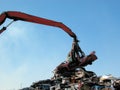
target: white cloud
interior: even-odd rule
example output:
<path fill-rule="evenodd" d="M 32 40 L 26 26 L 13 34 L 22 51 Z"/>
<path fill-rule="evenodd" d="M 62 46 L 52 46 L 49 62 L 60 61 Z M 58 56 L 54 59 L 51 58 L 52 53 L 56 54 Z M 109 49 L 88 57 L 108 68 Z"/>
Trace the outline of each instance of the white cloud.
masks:
<path fill-rule="evenodd" d="M 15 60 L 11 60 L 15 57 L 13 57 L 16 52 L 12 52 L 15 51 L 10 48 L 16 48 L 16 50 L 19 50 L 21 45 L 20 44 L 20 40 L 25 39 L 22 41 L 27 40 L 27 34 L 26 34 L 24 26 L 22 28 L 21 25 L 15 25 L 17 26 L 12 26 L 7 30 L 3 33 L 2 34 L 0 40 L 1 45 L 0 46 L 0 90 L 11 90 L 15 89 L 15 90 L 21 87 L 21 84 L 24 83 L 25 77 L 26 79 L 27 73 L 29 68 L 28 63 L 24 62 L 26 61 L 24 59 L 23 62 L 19 64 L 17 65 L 19 66 L 13 66 Z M 19 63 L 21 61 L 17 60 L 19 61 L 15 61 Z"/>
<path fill-rule="evenodd" d="M 16 89 L 14 90 L 21 88 L 21 85 L 23 81 L 24 80 L 28 70 L 28 65 L 24 63 L 24 64 L 15 69 L 16 70 L 8 73 L 7 71 L 1 72 L 0 73 L 0 86 L 1 84 L 0 89 L 1 90 L 7 90 Z M 6 68 L 10 68 L 8 67 L 6 66 Z"/>

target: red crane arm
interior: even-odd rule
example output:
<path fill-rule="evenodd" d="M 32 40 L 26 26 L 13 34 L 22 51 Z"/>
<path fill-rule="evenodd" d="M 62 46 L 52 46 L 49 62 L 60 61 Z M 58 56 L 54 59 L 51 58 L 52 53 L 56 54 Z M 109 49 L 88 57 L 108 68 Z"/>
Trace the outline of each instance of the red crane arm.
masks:
<path fill-rule="evenodd" d="M 58 27 L 62 29 L 72 37 L 76 40 L 76 36 L 74 32 L 72 32 L 70 28 L 63 24 L 63 23 L 51 20 L 50 20 L 43 18 L 35 16 L 20 12 L 14 11 L 6 11 L 8 12 L 3 12 L 0 16 L 0 25 L 3 24 L 6 19 L 7 18 L 15 20 L 20 20 L 30 22 L 41 24 L 51 26 Z"/>

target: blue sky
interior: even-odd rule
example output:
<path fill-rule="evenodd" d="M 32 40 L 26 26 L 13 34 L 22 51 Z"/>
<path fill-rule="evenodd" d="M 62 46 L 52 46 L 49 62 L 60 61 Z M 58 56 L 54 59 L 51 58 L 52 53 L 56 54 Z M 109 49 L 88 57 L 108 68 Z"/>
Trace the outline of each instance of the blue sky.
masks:
<path fill-rule="evenodd" d="M 37 1 L 33 0 L 0 0 L 0 13 L 7 11 L 19 11 L 45 18 L 51 19 L 57 21 L 62 22 L 70 28 L 77 36 L 80 41 L 79 44 L 87 56 L 91 51 L 95 50 L 98 57 L 97 61 L 96 61 L 91 65 L 86 67 L 87 71 L 88 70 L 94 71 L 98 76 L 101 75 L 112 74 L 113 76 L 120 77 L 119 64 L 120 66 L 120 47 L 119 49 L 120 43 L 120 39 L 119 41 L 120 35 L 120 10 L 119 0 L 76 0 L 72 1 L 68 0 L 41 0 Z M 25 22 L 21 21 L 17 21 L 10 26 L 5 32 L 0 35 L 0 90 L 9 90 L 18 89 L 22 87 L 30 86 L 34 82 L 40 80 L 51 78 L 53 75 L 52 71 L 53 71 L 55 67 L 65 60 L 67 55 L 71 48 L 72 42 L 72 38 L 67 34 L 59 28 L 42 25 Z M 0 27 L 1 28 L 7 24 L 11 20 L 7 19 L 6 23 Z"/>

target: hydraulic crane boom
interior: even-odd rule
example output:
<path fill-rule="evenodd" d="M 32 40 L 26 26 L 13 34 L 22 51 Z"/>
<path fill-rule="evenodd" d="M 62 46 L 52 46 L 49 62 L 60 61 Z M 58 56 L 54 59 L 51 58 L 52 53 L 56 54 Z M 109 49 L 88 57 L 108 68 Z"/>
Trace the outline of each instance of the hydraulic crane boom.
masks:
<path fill-rule="evenodd" d="M 5 22 L 6 18 L 13 19 L 14 21 L 19 20 L 30 22 L 40 24 L 51 26 L 58 27 L 62 29 L 67 33 L 75 40 L 77 40 L 77 38 L 74 32 L 72 32 L 70 28 L 63 24 L 63 23 L 51 20 L 50 20 L 43 18 L 31 15 L 21 12 L 15 11 L 6 11 L 8 12 L 3 12 L 0 16 L 0 25 L 1 25 Z M 5 29 L 4 27 L 0 32 L 1 34 Z"/>
<path fill-rule="evenodd" d="M 61 74 L 65 72 L 63 71 L 68 72 L 75 69 L 77 67 L 82 67 L 87 66 L 87 65 L 92 63 L 93 61 L 97 59 L 97 55 L 96 57 L 95 53 L 93 53 L 85 57 L 85 54 L 84 53 L 79 46 L 76 34 L 73 32 L 72 31 L 70 28 L 63 24 L 63 23 L 47 19 L 31 15 L 21 12 L 15 11 L 6 11 L 8 12 L 3 12 L 0 16 L 0 26 L 5 22 L 6 18 L 13 19 L 13 21 L 9 23 L 6 27 L 4 27 L 0 30 L 0 34 L 4 31 L 5 31 L 8 26 L 13 22 L 18 20 L 30 22 L 40 24 L 51 26 L 57 27 L 62 29 L 63 30 L 68 34 L 74 39 L 72 46 L 72 48 L 68 56 L 68 62 L 60 64 L 56 69 L 57 74 L 58 73 L 62 73 Z"/>

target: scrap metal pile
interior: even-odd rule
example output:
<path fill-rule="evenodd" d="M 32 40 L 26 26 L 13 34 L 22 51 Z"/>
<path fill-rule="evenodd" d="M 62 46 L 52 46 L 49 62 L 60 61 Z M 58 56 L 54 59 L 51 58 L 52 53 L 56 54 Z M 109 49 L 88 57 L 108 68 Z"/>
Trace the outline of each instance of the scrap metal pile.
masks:
<path fill-rule="evenodd" d="M 86 57 L 85 55 L 83 51 L 82 51 L 77 43 L 78 42 L 73 42 L 72 48 L 67 57 L 67 60 L 55 68 L 54 72 L 54 76 L 50 79 L 45 80 L 41 80 L 37 82 L 35 82 L 29 87 L 21 89 L 19 90 L 120 90 L 120 79 L 112 76 L 113 75 L 109 75 L 97 76 L 95 72 L 86 70 L 85 67 L 85 66 L 93 64 L 91 63 L 97 59 L 97 57 L 94 51 L 88 55 Z"/>
<path fill-rule="evenodd" d="M 40 24 L 57 27 L 60 28 L 73 38 L 72 48 L 68 54 L 67 59 L 55 68 L 54 72 L 54 76 L 50 79 L 45 80 L 41 80 L 37 82 L 34 82 L 30 87 L 19 89 L 22 90 L 111 90 L 115 89 L 116 90 L 120 90 L 120 79 L 118 78 L 116 78 L 110 75 L 106 76 L 98 76 L 94 73 L 96 72 L 86 70 L 85 67 L 85 66 L 90 65 L 96 60 L 97 60 L 97 56 L 95 55 L 95 51 L 91 52 L 89 55 L 85 55 L 83 51 L 81 49 L 78 43 L 79 42 L 75 33 L 68 27 L 62 23 L 60 22 L 58 22 L 35 16 L 20 12 L 14 11 L 9 11 L 7 12 L 3 12 L 0 16 L 0 26 L 5 22 L 6 18 L 12 19 L 12 22 L 5 26 L 0 30 L 0 34 L 4 32 L 7 28 L 9 26 L 14 22 L 20 20 L 35 23 Z"/>

